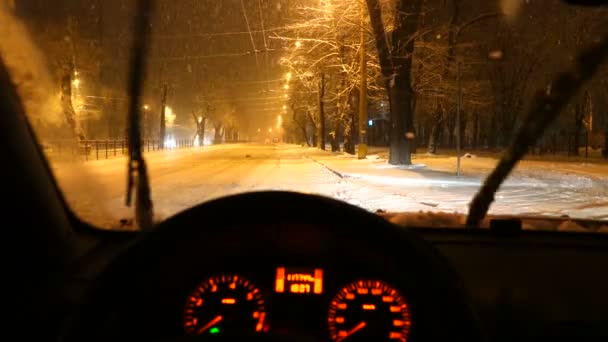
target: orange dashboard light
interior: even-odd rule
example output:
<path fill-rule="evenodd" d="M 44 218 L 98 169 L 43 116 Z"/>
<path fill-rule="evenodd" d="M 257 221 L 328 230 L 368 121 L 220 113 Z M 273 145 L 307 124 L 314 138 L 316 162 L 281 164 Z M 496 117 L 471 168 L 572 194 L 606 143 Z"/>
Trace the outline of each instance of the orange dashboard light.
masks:
<path fill-rule="evenodd" d="M 278 267 L 276 273 L 275 291 L 279 293 L 283 293 L 284 292 L 285 280 L 285 268 L 283 267 Z"/>
<path fill-rule="evenodd" d="M 309 293 L 310 291 L 310 284 L 305 284 L 295 283 L 290 285 L 290 292 L 295 293 Z"/>
<path fill-rule="evenodd" d="M 322 293 L 323 275 L 323 270 L 321 269 L 315 269 L 314 272 L 314 285 L 313 292 L 316 294 L 320 294 Z"/>
<path fill-rule="evenodd" d="M 236 302 L 237 301 L 233 298 L 223 298 L 221 301 L 222 304 L 235 304 Z"/>
<path fill-rule="evenodd" d="M 397 332 L 390 332 L 389 337 L 389 339 L 402 339 L 403 337 L 403 333 Z"/>
<path fill-rule="evenodd" d="M 381 295 L 382 293 L 382 289 L 378 288 L 375 288 L 371 289 L 371 294 L 374 295 Z"/>
<path fill-rule="evenodd" d="M 264 328 L 265 312 L 262 312 L 259 317 L 258 323 L 256 325 L 256 331 L 259 332 Z"/>
<path fill-rule="evenodd" d="M 302 294 L 309 293 L 322 294 L 323 290 L 323 270 L 318 268 L 314 269 L 299 268 L 277 267 L 275 281 L 275 292 L 282 293 L 286 292 Z"/>
<path fill-rule="evenodd" d="M 405 323 L 403 320 L 393 320 L 393 326 L 398 327 L 400 327 L 406 324 Z"/>
<path fill-rule="evenodd" d="M 351 293 L 346 293 L 345 298 L 348 300 L 354 300 L 355 298 L 355 294 Z"/>
<path fill-rule="evenodd" d="M 399 306 L 390 306 L 390 312 L 399 312 L 401 311 L 401 307 Z"/>
<path fill-rule="evenodd" d="M 337 305 L 337 309 L 341 309 L 342 310 L 347 309 L 347 304 L 345 303 L 338 303 Z"/>
<path fill-rule="evenodd" d="M 366 288 L 357 288 L 357 293 L 360 294 L 368 294 L 369 290 Z"/>
<path fill-rule="evenodd" d="M 395 299 L 391 296 L 383 296 L 382 299 L 382 301 L 388 303 L 392 303 L 394 300 Z"/>
<path fill-rule="evenodd" d="M 362 306 L 363 310 L 375 310 L 376 308 L 374 304 L 363 304 Z"/>
<path fill-rule="evenodd" d="M 335 318 L 335 322 L 341 324 L 342 322 L 343 324 L 345 320 L 344 317 L 340 316 L 338 316 Z"/>

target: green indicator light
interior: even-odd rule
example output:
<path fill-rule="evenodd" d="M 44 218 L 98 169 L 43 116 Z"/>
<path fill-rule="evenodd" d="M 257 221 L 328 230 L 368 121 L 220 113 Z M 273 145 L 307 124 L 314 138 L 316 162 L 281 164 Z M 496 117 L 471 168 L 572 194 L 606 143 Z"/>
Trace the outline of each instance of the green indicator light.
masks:
<path fill-rule="evenodd" d="M 213 327 L 209 330 L 210 334 L 215 335 L 219 334 L 220 330 L 218 327 Z"/>

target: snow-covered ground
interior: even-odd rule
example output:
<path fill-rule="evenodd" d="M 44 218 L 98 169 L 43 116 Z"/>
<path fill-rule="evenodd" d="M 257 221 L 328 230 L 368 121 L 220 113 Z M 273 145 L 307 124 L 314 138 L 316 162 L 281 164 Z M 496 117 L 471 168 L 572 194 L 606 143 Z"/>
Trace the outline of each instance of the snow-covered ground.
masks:
<path fill-rule="evenodd" d="M 157 219 L 161 220 L 202 202 L 230 194 L 259 190 L 289 190 L 327 195 L 373 211 L 380 210 L 392 212 L 425 211 L 467 213 L 467 205 L 496 160 L 488 157 L 467 158 L 462 160 L 463 177 L 455 177 L 453 170 L 456 158 L 448 156 L 432 157 L 418 156 L 411 167 L 396 167 L 389 165 L 379 155 L 372 155 L 363 161 L 350 156 L 291 145 L 267 145 L 233 144 L 178 150 L 149 152 L 145 154 L 150 173 L 153 199 Z M 573 163 L 526 161 L 518 166 L 516 171 L 501 188 L 491 209 L 493 214 L 528 214 L 600 219 L 608 219 L 608 167 L 601 165 L 584 165 Z M 53 169 L 68 202 L 83 219 L 103 227 L 117 227 L 120 219 L 132 217 L 131 210 L 124 206 L 126 162 L 124 156 L 106 160 L 52 163 Z"/>

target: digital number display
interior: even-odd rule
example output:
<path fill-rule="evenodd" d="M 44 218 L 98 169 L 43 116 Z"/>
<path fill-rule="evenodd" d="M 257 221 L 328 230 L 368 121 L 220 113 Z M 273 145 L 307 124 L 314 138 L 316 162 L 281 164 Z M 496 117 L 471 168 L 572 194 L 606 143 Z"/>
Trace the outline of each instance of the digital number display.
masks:
<path fill-rule="evenodd" d="M 323 270 L 318 268 L 313 269 L 301 268 L 295 268 L 277 267 L 275 285 L 275 291 L 279 293 L 284 293 L 284 292 L 300 294 L 308 294 L 312 293 L 317 294 L 321 294 L 323 290 Z"/>

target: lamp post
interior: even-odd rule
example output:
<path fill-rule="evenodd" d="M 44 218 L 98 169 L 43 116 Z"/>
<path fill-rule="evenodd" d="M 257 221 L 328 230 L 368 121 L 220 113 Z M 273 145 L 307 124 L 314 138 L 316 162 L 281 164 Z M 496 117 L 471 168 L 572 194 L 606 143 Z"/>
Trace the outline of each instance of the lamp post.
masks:
<path fill-rule="evenodd" d="M 358 159 L 366 159 L 368 149 L 367 146 L 367 127 L 368 121 L 367 104 L 367 69 L 365 45 L 366 41 L 365 20 L 365 13 L 364 11 L 365 5 L 364 1 L 360 1 L 361 28 L 360 33 L 360 70 L 359 103 L 359 142 L 357 150 Z"/>
<path fill-rule="evenodd" d="M 460 154 L 461 146 L 461 130 L 460 125 L 462 92 L 461 77 L 461 71 L 460 73 L 461 65 L 461 61 L 457 60 L 456 70 L 457 74 L 457 85 L 458 89 L 457 98 L 456 123 L 456 142 L 457 164 L 457 176 L 460 176 L 460 166 L 461 152 Z"/>

